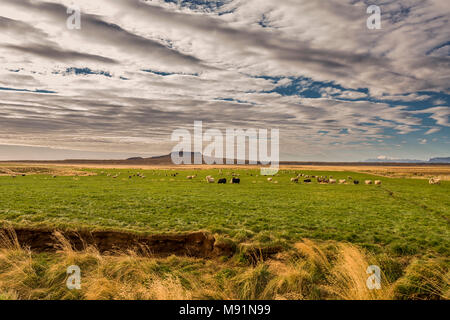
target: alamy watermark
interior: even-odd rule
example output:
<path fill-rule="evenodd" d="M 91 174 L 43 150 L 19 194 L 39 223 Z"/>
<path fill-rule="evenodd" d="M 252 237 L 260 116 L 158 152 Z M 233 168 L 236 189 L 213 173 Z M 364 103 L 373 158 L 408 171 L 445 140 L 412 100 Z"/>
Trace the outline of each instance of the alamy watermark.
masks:
<path fill-rule="evenodd" d="M 381 270 L 379 266 L 373 265 L 367 266 L 366 273 L 370 275 L 366 281 L 366 286 L 367 284 L 368 289 L 372 290 L 377 289 L 381 289 Z"/>
<path fill-rule="evenodd" d="M 204 164 L 235 164 L 235 159 L 238 164 L 263 165 L 271 167 L 261 167 L 261 174 L 266 175 L 273 175 L 278 172 L 279 164 L 279 129 L 270 129 L 270 136 L 267 129 L 241 129 L 227 128 L 224 135 L 220 129 L 209 129 L 203 132 L 203 121 L 195 121 L 194 126 L 193 135 L 188 129 L 178 129 L 174 130 L 170 140 L 180 142 L 172 149 L 171 156 L 173 164 Z M 204 142 L 210 143 L 203 149 Z M 269 153 L 269 143 L 270 145 L 270 156 Z"/>
<path fill-rule="evenodd" d="M 81 10 L 79 6 L 74 4 L 73 4 L 69 6 L 68 5 L 66 13 L 71 16 L 69 16 L 66 21 L 66 25 L 69 30 L 72 30 L 77 29 L 77 30 L 81 29 Z"/>
<path fill-rule="evenodd" d="M 70 276 L 67 278 L 66 285 L 69 290 L 71 290 L 75 289 L 80 290 L 81 288 L 81 270 L 79 266 L 75 265 L 72 265 L 68 267 L 66 272 Z"/>
<path fill-rule="evenodd" d="M 371 14 L 370 15 L 367 20 L 366 24 L 368 29 L 371 30 L 377 29 L 377 30 L 381 29 L 381 8 L 376 5 L 372 5 L 367 8 L 367 14 Z"/>

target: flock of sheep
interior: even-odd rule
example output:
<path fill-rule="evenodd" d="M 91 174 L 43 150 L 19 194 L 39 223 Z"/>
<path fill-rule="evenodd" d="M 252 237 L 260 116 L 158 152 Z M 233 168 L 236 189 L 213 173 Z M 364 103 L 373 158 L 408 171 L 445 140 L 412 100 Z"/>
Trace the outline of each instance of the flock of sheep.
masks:
<path fill-rule="evenodd" d="M 289 180 L 294 183 L 298 183 L 302 178 L 304 183 L 312 183 L 312 179 L 316 179 L 319 184 L 345 184 L 352 183 L 355 185 L 361 184 L 359 180 L 355 180 L 350 176 L 345 179 L 335 179 L 331 176 L 310 176 L 301 173 L 294 177 Z M 240 182 L 239 174 L 231 173 L 232 176 L 228 183 L 235 184 L 239 184 Z M 440 185 L 442 179 L 436 178 L 429 178 L 429 185 Z M 363 182 L 367 185 L 371 185 L 373 184 L 378 185 L 382 184 L 381 180 L 366 180 Z M 133 177 L 146 178 L 144 174 L 138 172 L 135 174 L 128 176 L 129 180 Z M 215 179 L 209 174 L 205 179 L 207 183 L 215 183 Z M 227 178 L 221 178 L 216 182 L 219 184 L 227 184 Z M 114 175 L 107 173 L 107 177 L 118 178 L 121 174 L 120 172 Z M 186 176 L 189 181 L 196 178 L 198 174 Z M 273 180 L 273 177 L 268 177 L 266 181 L 276 183 L 279 181 Z M 180 173 L 174 173 L 170 175 L 175 177 Z M 222 175 L 222 170 L 219 170 L 219 174 Z M 15 173 L 12 177 L 13 178 L 17 177 Z M 21 176 L 25 176 L 27 174 L 20 174 Z M 53 178 L 56 178 L 56 175 L 53 175 Z M 101 173 L 104 174 L 103 170 Z"/>
<path fill-rule="evenodd" d="M 238 176 L 234 176 L 230 179 L 230 183 L 233 184 L 240 184 L 240 178 L 236 177 Z M 207 176 L 206 177 L 206 182 L 209 183 L 215 183 L 215 179 L 211 176 L 209 175 Z M 220 178 L 217 183 L 220 184 L 225 184 L 227 183 L 227 179 L 225 178 Z"/>
<path fill-rule="evenodd" d="M 316 179 L 319 184 L 345 184 L 352 183 L 356 185 L 360 184 L 359 180 L 355 180 L 350 176 L 345 179 L 338 179 L 340 180 L 334 179 L 331 175 L 330 177 L 324 176 L 311 176 L 303 174 L 298 174 L 297 176 L 290 179 L 290 181 L 294 183 L 298 183 L 301 178 L 304 178 L 303 183 L 312 183 L 312 179 Z M 232 177 L 230 180 L 230 184 L 240 184 L 240 179 L 238 174 L 232 173 Z M 365 180 L 365 185 L 370 185 L 374 184 L 377 185 L 381 185 L 381 180 L 374 180 L 376 181 L 369 180 Z M 206 183 L 215 183 L 215 178 L 209 175 L 205 177 Z M 217 180 L 217 184 L 227 184 L 227 178 L 221 178 Z M 273 177 L 268 177 L 267 180 L 268 182 L 272 182 L 276 184 L 279 182 L 273 179 Z M 189 180 L 195 179 L 198 175 L 192 175 L 185 177 Z M 219 174 L 223 174 L 220 171 Z"/>
<path fill-rule="evenodd" d="M 304 183 L 312 183 L 314 178 L 320 184 L 349 184 L 359 185 L 361 181 L 353 179 L 350 175 L 345 179 L 335 179 L 331 176 L 310 176 L 301 173 L 294 177 L 289 180 L 294 183 L 298 183 L 302 178 Z M 364 180 L 365 185 L 381 185 L 383 181 L 379 180 Z M 240 179 L 236 177 L 240 175 L 232 173 L 232 178 L 230 179 L 230 183 L 235 184 L 240 184 Z M 429 179 L 429 184 L 440 184 L 441 179 L 435 178 Z M 215 179 L 209 174 L 205 179 L 207 183 L 215 183 Z M 219 184 L 227 184 L 227 178 L 221 178 L 216 182 Z M 278 184 L 278 182 L 272 177 L 268 177 L 266 181 Z M 197 175 L 193 175 L 191 176 L 187 176 L 187 179 L 193 179 L 197 177 Z M 218 174 L 222 174 L 221 170 Z"/>
<path fill-rule="evenodd" d="M 305 183 L 312 183 L 314 178 L 320 184 L 347 184 L 351 183 L 355 185 L 360 185 L 360 180 L 355 180 L 350 176 L 347 177 L 347 179 L 335 179 L 331 176 L 311 176 L 301 173 L 294 177 L 289 180 L 294 183 L 298 183 L 301 179 Z M 229 183 L 234 184 L 239 184 L 240 182 L 239 174 L 233 172 Z M 366 180 L 363 182 L 367 185 L 371 185 L 373 184 L 378 185 L 382 184 L 381 180 Z M 437 178 L 429 178 L 429 185 L 439 185 L 441 182 L 441 180 Z M 215 178 L 209 175 L 205 177 L 206 183 L 214 183 L 216 182 Z M 130 180 L 132 177 L 147 178 L 139 172 L 129 176 Z M 217 184 L 227 184 L 227 178 L 221 178 L 217 180 Z M 196 178 L 197 174 L 186 176 L 187 180 L 192 180 Z M 278 182 L 272 177 L 268 177 L 267 181 L 277 184 Z M 120 176 L 120 173 L 113 175 L 109 173 L 107 175 L 108 177 L 117 178 Z M 176 172 L 177 173 L 169 174 L 174 177 L 175 177 L 180 173 Z M 219 170 L 219 174 L 222 175 L 222 170 Z M 23 173 L 22 176 L 26 176 Z M 104 174 L 103 170 L 101 173 Z"/>
<path fill-rule="evenodd" d="M 311 176 L 302 174 L 298 174 L 295 178 L 291 178 L 291 182 L 298 183 L 300 178 L 306 178 L 302 181 L 305 183 L 311 183 L 314 178 L 316 179 L 319 184 L 337 184 L 335 183 L 344 184 L 352 183 L 356 185 L 360 184 L 359 180 L 354 180 L 352 177 L 348 176 L 347 179 L 338 179 L 340 180 L 334 179 L 331 175 L 330 177 L 326 176 Z M 374 182 L 371 180 L 365 180 L 365 185 L 370 185 L 374 183 L 376 185 L 381 185 L 381 180 L 375 180 Z M 271 181 L 273 180 L 268 180 Z"/>

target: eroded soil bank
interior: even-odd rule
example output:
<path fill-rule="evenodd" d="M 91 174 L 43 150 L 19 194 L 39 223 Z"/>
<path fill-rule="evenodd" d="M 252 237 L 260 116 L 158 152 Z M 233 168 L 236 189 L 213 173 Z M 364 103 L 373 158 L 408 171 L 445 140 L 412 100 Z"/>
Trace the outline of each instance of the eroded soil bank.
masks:
<path fill-rule="evenodd" d="M 196 232 L 184 234 L 175 234 L 143 236 L 131 233 L 111 231 L 87 231 L 83 230 L 75 231 L 62 231 L 47 229 L 21 228 L 0 228 L 0 232 L 5 240 L 0 242 L 0 246 L 6 246 L 7 243 L 16 243 L 23 248 L 28 248 L 33 251 L 39 252 L 50 251 L 58 251 L 63 243 L 70 244 L 73 250 L 80 251 L 85 249 L 89 246 L 94 246 L 100 253 L 107 254 L 109 253 L 133 251 L 139 254 L 162 256 L 173 255 L 197 257 L 212 257 L 233 254 L 233 246 L 222 243 L 218 243 L 213 235 L 203 232 Z"/>

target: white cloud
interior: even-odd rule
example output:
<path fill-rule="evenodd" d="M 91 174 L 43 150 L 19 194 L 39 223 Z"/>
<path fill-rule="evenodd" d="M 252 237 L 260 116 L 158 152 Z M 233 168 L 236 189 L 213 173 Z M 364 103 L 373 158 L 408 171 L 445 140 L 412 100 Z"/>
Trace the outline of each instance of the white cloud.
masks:
<path fill-rule="evenodd" d="M 418 139 L 420 145 L 421 144 L 426 144 L 428 142 L 427 139 L 423 138 L 424 139 Z"/>
<path fill-rule="evenodd" d="M 428 135 L 439 132 L 441 129 L 442 128 L 437 127 L 433 127 L 435 128 L 432 128 L 425 132 L 425 135 Z"/>

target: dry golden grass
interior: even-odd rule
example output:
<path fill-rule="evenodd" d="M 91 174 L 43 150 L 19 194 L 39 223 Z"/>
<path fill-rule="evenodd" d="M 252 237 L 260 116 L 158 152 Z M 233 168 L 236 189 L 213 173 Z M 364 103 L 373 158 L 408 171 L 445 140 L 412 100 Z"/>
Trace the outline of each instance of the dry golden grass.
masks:
<path fill-rule="evenodd" d="M 337 260 L 331 269 L 328 276 L 329 282 L 326 286 L 329 292 L 334 293 L 338 298 L 346 300 L 379 300 L 392 299 L 392 286 L 386 279 L 381 273 L 381 288 L 370 290 L 366 284 L 368 276 L 366 270 L 369 265 L 379 265 L 376 261 L 369 262 L 370 257 L 363 253 L 359 249 L 352 245 L 348 244 L 339 244 Z"/>
<path fill-rule="evenodd" d="M 56 253 L 34 253 L 27 249 L 20 247 L 12 229 L 0 234 L 0 299 L 116 299 L 120 300 L 139 299 L 161 300 L 184 299 L 326 299 L 372 300 L 402 298 L 400 299 L 433 297 L 449 299 L 448 290 L 449 277 L 448 268 L 437 264 L 415 262 L 406 269 L 406 277 L 391 284 L 383 274 L 381 290 L 369 290 L 366 285 L 367 277 L 366 270 L 369 265 L 377 263 L 376 258 L 351 244 L 330 242 L 321 244 L 308 240 L 296 244 L 292 250 L 284 252 L 272 259 L 262 260 L 254 265 L 240 261 L 236 256 L 229 260 L 206 260 L 183 257 L 154 258 L 147 256 L 140 256 L 133 252 L 117 252 L 113 255 L 101 255 L 96 248 L 87 246 L 83 251 L 74 251 L 70 243 L 56 232 L 54 236 L 60 240 Z M 77 265 L 81 268 L 82 286 L 80 290 L 69 290 L 66 286 L 67 275 L 66 270 L 69 265 Z"/>
<path fill-rule="evenodd" d="M 19 176 L 24 174 L 27 175 L 34 175 L 41 174 L 61 176 L 87 176 L 94 175 L 94 173 L 86 171 L 82 171 L 79 167 L 75 168 L 71 166 L 43 165 L 34 164 L 6 163 L 2 163 L 0 166 L 0 176 Z"/>
<path fill-rule="evenodd" d="M 450 272 L 447 264 L 440 259 L 433 258 L 428 260 L 415 259 L 408 267 L 405 271 L 405 276 L 396 283 L 394 290 L 396 298 L 401 299 L 413 299 L 417 300 L 434 299 L 443 299 L 450 300 Z"/>

